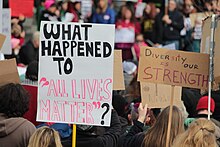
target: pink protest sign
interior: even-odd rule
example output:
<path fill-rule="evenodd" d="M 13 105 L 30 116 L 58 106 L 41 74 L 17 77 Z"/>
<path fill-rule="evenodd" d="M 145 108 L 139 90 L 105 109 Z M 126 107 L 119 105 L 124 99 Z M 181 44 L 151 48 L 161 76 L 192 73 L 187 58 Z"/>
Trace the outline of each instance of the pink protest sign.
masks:
<path fill-rule="evenodd" d="M 24 15 L 26 17 L 31 17 L 33 16 L 34 4 L 34 0 L 9 0 L 9 6 L 11 9 L 11 15 L 14 16 L 18 17 L 20 15 Z"/>
<path fill-rule="evenodd" d="M 113 77 L 114 35 L 115 30 L 113 25 L 89 24 L 50 22 L 42 22 L 40 32 L 40 54 L 39 75 L 38 108 L 37 121 L 53 122 L 94 125 L 108 126 L 110 125 Z"/>

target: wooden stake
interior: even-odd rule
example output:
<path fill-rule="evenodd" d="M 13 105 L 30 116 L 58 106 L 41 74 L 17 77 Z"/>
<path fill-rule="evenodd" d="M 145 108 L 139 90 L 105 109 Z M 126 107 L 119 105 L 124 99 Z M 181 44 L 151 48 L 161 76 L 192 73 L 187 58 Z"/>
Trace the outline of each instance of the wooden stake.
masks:
<path fill-rule="evenodd" d="M 169 0 L 165 0 L 165 15 L 168 15 L 168 6 Z"/>
<path fill-rule="evenodd" d="M 72 138 L 72 147 L 76 147 L 76 124 L 73 124 Z"/>
<path fill-rule="evenodd" d="M 171 90 L 171 94 L 170 107 L 169 116 L 168 127 L 166 141 L 166 147 L 169 147 L 170 133 L 171 129 L 172 117 L 173 106 L 174 94 L 174 87 L 176 86 L 172 85 Z"/>

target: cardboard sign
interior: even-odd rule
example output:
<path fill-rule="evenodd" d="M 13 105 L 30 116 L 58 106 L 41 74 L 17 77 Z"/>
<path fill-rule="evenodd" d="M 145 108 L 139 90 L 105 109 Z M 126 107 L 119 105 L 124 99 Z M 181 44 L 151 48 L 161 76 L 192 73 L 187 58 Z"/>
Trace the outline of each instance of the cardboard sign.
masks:
<path fill-rule="evenodd" d="M 3 85 L 9 83 L 20 83 L 20 81 L 17 69 L 16 60 L 14 59 L 9 59 L 11 60 L 6 60 L 0 61 L 0 85 Z"/>
<path fill-rule="evenodd" d="M 220 22 L 218 18 L 217 21 L 217 26 L 215 30 L 215 34 L 214 39 L 215 43 L 214 50 L 214 77 L 216 82 L 220 83 L 220 67 L 219 69 L 220 65 L 220 58 L 219 60 L 220 54 L 220 41 L 219 43 L 220 37 Z"/>
<path fill-rule="evenodd" d="M 0 50 L 1 50 L 6 38 L 6 36 L 2 34 L 0 34 Z"/>
<path fill-rule="evenodd" d="M 120 29 L 116 29 L 115 36 L 115 43 L 134 43 L 135 39 L 135 33 L 134 29 L 122 28 Z"/>
<path fill-rule="evenodd" d="M 6 55 L 12 54 L 11 39 L 11 16 L 10 9 L 3 9 L 2 12 L 2 35 L 3 33 L 6 37 L 6 39 L 4 43 L 1 51 L 4 54 L 8 54 Z"/>
<path fill-rule="evenodd" d="M 145 104 L 149 104 L 147 105 L 151 108 L 164 108 L 170 105 L 171 91 L 171 86 L 169 85 L 159 84 L 149 83 L 141 82 L 141 91 L 142 103 Z M 181 105 L 181 98 L 182 88 L 179 86 L 175 86 L 174 89 L 174 105 L 178 105 L 177 106 Z"/>
<path fill-rule="evenodd" d="M 190 15 L 191 27 L 193 28 L 195 26 L 195 22 L 198 17 L 201 17 L 203 20 L 207 17 L 212 15 L 214 13 L 210 12 L 205 12 L 201 13 L 191 13 Z"/>
<path fill-rule="evenodd" d="M 141 82 L 145 82 L 158 83 L 172 85 L 187 87 L 196 88 L 204 88 L 208 86 L 208 77 L 209 59 L 209 55 L 207 54 L 196 53 L 171 50 L 155 48 L 146 47 L 142 47 L 140 55 L 138 76 L 138 80 Z"/>
<path fill-rule="evenodd" d="M 211 29 L 211 17 L 206 18 L 203 22 L 202 29 L 202 36 L 201 40 L 200 51 L 201 53 L 205 53 L 209 54 L 210 46 Z"/>
<path fill-rule="evenodd" d="M 20 15 L 24 15 L 26 17 L 31 17 L 33 16 L 34 4 L 34 0 L 9 0 L 9 6 L 11 9 L 12 13 L 11 15 L 15 17 L 18 17 Z"/>
<path fill-rule="evenodd" d="M 113 72 L 114 40 L 115 26 L 113 25 L 94 24 L 76 23 L 72 23 L 50 22 L 44 21 L 41 23 L 40 34 L 39 67 L 38 102 L 37 121 L 68 123 L 75 124 L 79 124 L 109 126 L 110 124 L 113 80 Z"/>
<path fill-rule="evenodd" d="M 123 71 L 122 58 L 122 54 L 121 50 L 115 50 L 114 53 L 114 64 L 113 79 L 113 90 L 125 90 L 124 79 Z"/>
<path fill-rule="evenodd" d="M 220 35 L 220 23 L 219 19 L 216 19 L 217 23 L 217 27 L 215 28 L 214 37 L 215 46 L 214 47 L 214 78 L 215 82 L 220 82 L 220 67 L 219 69 L 220 63 L 219 59 L 220 55 L 220 41 L 219 43 Z M 201 47 L 201 48 L 200 52 L 209 54 L 210 48 L 211 29 L 211 17 L 209 17 L 204 20 L 202 30 L 203 34 L 202 32 Z"/>

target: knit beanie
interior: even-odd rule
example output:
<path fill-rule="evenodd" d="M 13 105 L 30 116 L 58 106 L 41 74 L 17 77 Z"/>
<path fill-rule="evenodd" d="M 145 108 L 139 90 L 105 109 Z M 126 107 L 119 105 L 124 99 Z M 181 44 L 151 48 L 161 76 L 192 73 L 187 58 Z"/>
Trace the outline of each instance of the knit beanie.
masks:
<path fill-rule="evenodd" d="M 200 98 L 197 105 L 196 109 L 197 111 L 205 109 L 208 110 L 208 96 L 204 96 Z M 210 110 L 213 114 L 215 107 L 215 102 L 212 97 L 211 100 Z"/>
<path fill-rule="evenodd" d="M 55 5 L 55 1 L 53 0 L 46 0 L 45 4 L 44 4 L 46 9 L 48 9 L 52 6 Z"/>

